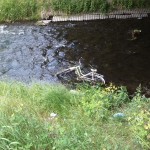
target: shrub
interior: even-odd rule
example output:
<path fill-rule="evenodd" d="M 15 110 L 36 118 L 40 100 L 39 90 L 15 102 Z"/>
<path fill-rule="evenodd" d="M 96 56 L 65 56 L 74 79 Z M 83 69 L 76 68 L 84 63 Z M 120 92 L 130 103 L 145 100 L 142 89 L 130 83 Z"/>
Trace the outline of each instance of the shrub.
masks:
<path fill-rule="evenodd" d="M 133 115 L 128 118 L 128 119 L 130 126 L 131 124 L 131 129 L 133 132 L 135 137 L 140 144 L 140 146 L 141 144 L 143 148 L 146 149 L 150 148 L 150 142 L 149 144 L 150 138 L 150 112 L 147 110 L 142 110 L 137 113 L 131 114 Z"/>
<path fill-rule="evenodd" d="M 1 0 L 0 5 L 0 21 L 7 21 L 22 20 L 24 19 L 25 21 L 28 17 L 29 19 L 33 19 L 37 18 L 38 14 L 38 9 L 39 7 L 35 0 L 28 0 L 24 1 L 20 0 Z"/>
<path fill-rule="evenodd" d="M 111 110 L 115 109 L 118 107 L 119 107 L 129 100 L 129 99 L 126 88 L 123 87 L 119 88 L 118 88 L 111 84 L 108 88 L 96 87 L 80 87 L 84 94 L 82 97 L 80 102 L 83 110 L 85 114 L 92 118 L 101 119 L 105 119 L 107 120 L 109 116 Z"/>
<path fill-rule="evenodd" d="M 138 88 L 136 94 L 133 98 L 131 103 L 129 105 L 128 109 L 126 111 L 128 115 L 128 120 L 130 127 L 130 128 L 133 133 L 135 140 L 141 145 L 143 149 L 147 149 L 146 150 L 150 148 L 150 115 L 150 99 L 145 97 L 141 95 L 140 88 Z"/>
<path fill-rule="evenodd" d="M 47 84 L 35 84 L 27 85 L 20 83 L 9 83 L 0 81 L 0 86 L 0 128 L 0 149 L 17 149 L 22 150 L 27 149 L 40 150 L 53 149 L 55 150 L 68 149 L 72 150 L 77 149 L 87 150 L 96 149 L 132 149 L 141 150 L 141 146 L 146 150 L 148 149 L 149 143 L 149 128 L 150 130 L 149 119 L 150 115 L 149 110 L 149 99 L 142 96 L 138 89 L 138 91 L 130 103 L 126 89 L 123 87 L 117 87 L 111 84 L 109 87 L 102 87 L 98 85 L 94 86 L 84 85 L 77 87 L 75 91 L 70 91 L 64 87 L 59 85 L 56 86 Z M 123 112 L 128 119 L 123 121 L 116 121 L 113 117 L 115 112 Z M 57 113 L 57 117 L 52 117 L 51 113 Z M 136 144 L 133 140 L 137 140 Z"/>
<path fill-rule="evenodd" d="M 51 3 L 52 8 L 56 11 L 62 11 L 68 14 L 76 13 L 95 12 L 99 11 L 104 12 L 108 11 L 108 7 L 109 5 L 107 1 L 105 0 L 60 0 L 62 1 L 56 0 L 52 0 Z"/>
<path fill-rule="evenodd" d="M 150 5 L 150 1 L 144 0 L 113 0 L 112 3 L 113 7 L 118 8 L 126 9 L 137 8 L 149 7 Z"/>

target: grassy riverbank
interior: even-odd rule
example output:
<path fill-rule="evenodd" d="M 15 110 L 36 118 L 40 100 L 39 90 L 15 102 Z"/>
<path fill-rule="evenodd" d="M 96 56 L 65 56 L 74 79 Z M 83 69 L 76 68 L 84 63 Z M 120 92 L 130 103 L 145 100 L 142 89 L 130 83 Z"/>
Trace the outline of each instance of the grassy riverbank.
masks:
<path fill-rule="evenodd" d="M 0 86 L 0 135 L 0 149 L 19 149 L 46 150 L 52 149 L 60 150 L 64 149 L 75 150 L 98 150 L 100 149 L 105 150 L 112 149 L 116 150 L 133 149 L 139 150 L 143 149 L 148 150 L 150 147 L 150 142 L 149 144 L 150 136 L 149 132 L 150 130 L 150 99 L 141 96 L 139 89 L 137 91 L 132 99 L 130 99 L 125 88 L 118 88 L 111 85 L 106 88 L 98 87 L 92 87 L 83 85 L 72 91 L 62 86 L 39 84 L 33 84 L 29 86 L 18 83 L 9 83 L 0 81 Z M 114 114 L 120 112 L 126 115 L 122 118 L 113 117 Z M 57 117 L 52 117 L 50 113 L 56 113 Z"/>
<path fill-rule="evenodd" d="M 0 3 L 0 22 L 4 21 L 9 22 L 9 21 L 24 20 L 30 20 L 39 19 L 41 16 L 41 11 L 43 10 L 48 11 L 53 13 L 58 11 L 62 13 L 72 14 L 79 13 L 99 12 L 106 12 L 110 10 L 117 9 L 126 9 L 139 8 L 143 8 L 150 7 L 150 1 L 146 0 L 60 0 L 11 0 L 1 0 Z"/>
<path fill-rule="evenodd" d="M 60 0 L 62 1 L 57 0 L 53 0 L 51 1 L 51 5 L 53 9 L 53 10 L 65 12 L 69 14 L 80 13 L 98 12 L 107 12 L 116 9 L 128 9 L 141 8 L 145 8 L 150 7 L 150 1 L 144 0 L 72 0 L 74 1 L 68 0 Z"/>
<path fill-rule="evenodd" d="M 32 19 L 30 20 L 37 18 L 39 5 L 35 0 L 1 0 L 0 3 L 0 21 L 8 21 L 23 20 L 30 19 L 28 20 Z"/>

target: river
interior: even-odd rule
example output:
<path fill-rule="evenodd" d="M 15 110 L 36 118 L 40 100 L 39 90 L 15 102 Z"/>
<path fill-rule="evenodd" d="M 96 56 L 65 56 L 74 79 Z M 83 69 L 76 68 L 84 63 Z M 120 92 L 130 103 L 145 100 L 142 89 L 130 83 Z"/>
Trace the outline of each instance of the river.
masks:
<path fill-rule="evenodd" d="M 55 74 L 62 69 L 72 65 L 72 62 L 77 62 L 82 56 L 85 68 L 87 68 L 91 65 L 99 71 L 97 72 L 103 74 L 107 83 L 112 82 L 117 85 L 125 85 L 133 92 L 139 84 L 148 88 L 150 85 L 150 68 L 149 70 L 150 62 L 150 18 L 143 18 L 145 19 L 102 20 L 96 21 L 74 22 L 51 23 L 49 26 L 36 26 L 33 22 L 27 23 L 1 24 L 0 27 L 0 76 L 1 80 L 5 79 L 21 81 L 28 83 L 32 81 L 42 81 L 50 83 L 55 83 L 60 82 L 55 75 Z M 141 32 L 136 40 L 131 40 L 131 32 L 136 29 L 137 30 L 141 30 Z"/>

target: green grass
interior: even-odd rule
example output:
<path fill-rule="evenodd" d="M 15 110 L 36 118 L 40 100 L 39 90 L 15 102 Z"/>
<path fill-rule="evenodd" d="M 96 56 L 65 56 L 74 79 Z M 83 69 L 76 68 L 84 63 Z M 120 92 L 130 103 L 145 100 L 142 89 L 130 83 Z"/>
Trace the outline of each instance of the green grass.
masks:
<path fill-rule="evenodd" d="M 75 91 L 71 91 L 60 85 L 37 84 L 25 85 L 21 83 L 10 83 L 1 81 L 0 86 L 0 149 L 4 150 L 8 149 L 31 150 L 47 150 L 52 149 L 60 150 L 64 149 L 73 150 L 100 150 L 98 149 L 107 150 L 122 150 L 143 149 L 148 150 L 150 145 L 149 144 L 150 116 L 150 103 L 149 99 L 142 96 L 138 91 L 131 101 L 128 96 L 126 89 L 122 87 L 118 88 L 112 85 L 106 88 L 102 88 L 101 86 L 92 87 L 86 85 L 77 87 Z M 118 112 L 125 113 L 125 117 L 121 119 L 114 118 L 113 115 Z M 52 113 L 56 113 L 57 117 L 53 118 L 49 115 Z M 136 120 L 138 115 L 139 119 L 138 121 Z"/>
<path fill-rule="evenodd" d="M 38 10 L 39 6 L 38 6 L 39 4 L 34 0 L 1 0 L 0 3 L 0 21 L 8 21 L 23 20 L 32 19 L 36 19 L 38 15 Z"/>
<path fill-rule="evenodd" d="M 0 22 L 7 22 L 18 21 L 35 20 L 40 19 L 42 9 L 44 12 L 49 11 L 55 14 L 56 14 L 61 11 L 61 14 L 78 14 L 82 13 L 101 12 L 107 12 L 113 9 L 124 9 L 141 8 L 145 8 L 150 7 L 150 1 L 146 0 L 112 0 L 110 4 L 107 0 L 1 0 L 0 3 Z"/>
<path fill-rule="evenodd" d="M 140 8 L 145 8 L 150 7 L 150 1 L 146 0 L 112 0 L 112 7 L 116 8 L 125 9 Z"/>
<path fill-rule="evenodd" d="M 146 0 L 113 0 L 109 2 L 107 1 L 109 0 L 60 0 L 52 0 L 51 2 L 51 6 L 53 10 L 57 11 L 61 11 L 67 13 L 67 14 L 82 13 L 99 12 L 106 12 L 110 11 L 114 9 L 126 9 L 141 8 L 145 8 L 150 7 L 150 1 Z"/>
<path fill-rule="evenodd" d="M 105 0 L 60 0 L 62 1 L 56 0 L 52 0 L 51 5 L 52 3 L 52 8 L 56 11 L 60 11 L 64 12 L 68 14 L 76 13 L 80 13 L 95 12 L 99 11 L 104 12 L 105 12 L 109 9 L 109 5 L 107 1 Z"/>

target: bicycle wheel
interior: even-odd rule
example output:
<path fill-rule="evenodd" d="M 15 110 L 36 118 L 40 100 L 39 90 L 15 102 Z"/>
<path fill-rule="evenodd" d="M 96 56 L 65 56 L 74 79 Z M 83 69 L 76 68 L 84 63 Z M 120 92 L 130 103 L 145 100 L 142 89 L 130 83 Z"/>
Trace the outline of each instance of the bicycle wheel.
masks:
<path fill-rule="evenodd" d="M 105 84 L 105 81 L 102 75 L 100 75 L 96 74 L 94 77 L 95 82 L 102 82 L 100 83 Z"/>
<path fill-rule="evenodd" d="M 64 71 L 56 75 L 57 76 L 59 80 L 63 81 L 67 81 L 65 82 L 69 81 L 68 82 L 74 79 L 75 77 L 75 71 L 73 70 L 68 70 Z"/>
<path fill-rule="evenodd" d="M 105 81 L 102 75 L 96 74 L 94 74 L 94 76 L 91 74 L 88 75 L 80 78 L 82 79 L 82 80 L 93 83 L 100 83 L 105 84 Z"/>

